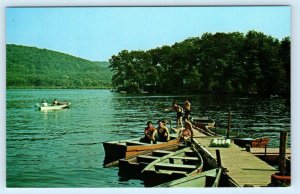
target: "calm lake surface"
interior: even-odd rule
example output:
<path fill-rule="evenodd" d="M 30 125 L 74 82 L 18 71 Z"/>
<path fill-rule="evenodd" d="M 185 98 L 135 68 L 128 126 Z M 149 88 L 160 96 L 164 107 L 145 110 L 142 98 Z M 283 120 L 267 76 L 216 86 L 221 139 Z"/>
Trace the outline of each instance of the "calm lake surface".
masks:
<path fill-rule="evenodd" d="M 155 122 L 162 118 L 171 118 L 175 124 L 175 113 L 171 112 L 166 113 L 163 110 L 171 105 L 175 98 L 181 105 L 187 97 L 192 104 L 192 115 L 207 116 L 213 118 L 216 122 L 218 131 L 224 134 L 227 126 L 228 111 L 232 111 L 232 131 L 251 137 L 258 137 L 267 136 L 271 138 L 269 147 L 279 147 L 279 130 L 290 130 L 290 100 L 279 98 L 263 98 L 208 95 L 175 96 L 155 95 L 133 95 L 116 93 L 105 90 L 7 90 L 6 134 L 7 168 L 7 187 L 144 187 L 140 180 L 123 180 L 118 177 L 118 171 L 117 167 L 109 168 L 103 168 L 104 150 L 101 142 L 139 137 L 143 135 L 143 130 L 148 120 Z M 55 97 L 60 101 L 71 101 L 71 109 L 55 111 L 42 112 L 35 109 L 35 104 L 46 98 L 50 103 Z M 290 136 L 287 143 L 290 148 Z"/>

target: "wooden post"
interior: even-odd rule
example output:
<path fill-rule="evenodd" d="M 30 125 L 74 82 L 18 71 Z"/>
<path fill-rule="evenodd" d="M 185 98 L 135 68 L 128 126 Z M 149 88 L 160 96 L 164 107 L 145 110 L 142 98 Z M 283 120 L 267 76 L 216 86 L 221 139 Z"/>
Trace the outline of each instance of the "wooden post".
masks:
<path fill-rule="evenodd" d="M 251 152 L 251 148 L 250 144 L 246 144 L 245 147 L 247 152 Z"/>
<path fill-rule="evenodd" d="M 226 138 L 228 139 L 230 135 L 231 123 L 232 114 L 230 110 L 228 117 L 228 125 L 226 134 Z"/>
<path fill-rule="evenodd" d="M 215 134 L 213 135 L 217 135 L 217 124 L 215 122 L 214 130 L 215 128 L 214 132 Z"/>
<path fill-rule="evenodd" d="M 222 165 L 221 161 L 220 150 L 219 149 L 214 150 L 216 151 L 217 164 L 220 168 Z"/>
<path fill-rule="evenodd" d="M 280 140 L 279 157 L 279 171 L 281 175 L 285 175 L 286 173 L 286 155 L 287 139 L 287 131 L 281 131 L 280 134 Z"/>
<path fill-rule="evenodd" d="M 265 147 L 264 152 L 264 159 L 267 159 L 267 145 L 265 145 L 264 149 Z"/>

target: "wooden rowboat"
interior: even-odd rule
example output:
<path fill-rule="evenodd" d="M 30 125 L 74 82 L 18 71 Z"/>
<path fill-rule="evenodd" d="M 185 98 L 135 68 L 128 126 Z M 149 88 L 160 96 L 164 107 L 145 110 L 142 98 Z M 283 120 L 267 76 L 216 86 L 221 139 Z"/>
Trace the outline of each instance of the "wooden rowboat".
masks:
<path fill-rule="evenodd" d="M 214 169 L 205 171 L 193 176 L 190 176 L 179 179 L 172 181 L 156 186 L 157 187 L 217 187 L 219 184 L 220 178 L 222 173 L 222 169 L 221 168 L 218 168 Z"/>
<path fill-rule="evenodd" d="M 200 129 L 205 129 L 206 127 L 210 129 L 214 127 L 215 127 L 215 121 L 207 117 L 192 117 L 192 124 L 196 126 L 197 127 L 202 128 Z"/>
<path fill-rule="evenodd" d="M 69 108 L 70 104 L 69 102 L 67 103 L 57 105 L 45 106 L 39 106 L 38 109 L 42 111 L 55 110 L 59 110 Z"/>
<path fill-rule="evenodd" d="M 164 156 L 152 162 L 148 165 L 145 168 L 142 172 L 142 178 L 146 187 L 149 187 L 158 185 L 181 178 L 197 174 L 201 172 L 203 168 L 203 160 L 200 154 L 195 148 L 191 147 L 185 148 Z"/>
<path fill-rule="evenodd" d="M 118 160 L 124 158 L 128 158 L 128 157 L 137 155 L 142 152 L 147 151 L 158 149 L 168 146 L 174 145 L 179 143 L 179 140 L 176 134 L 172 135 L 170 135 L 170 140 L 167 142 L 158 142 L 155 144 L 146 143 L 140 142 L 140 138 L 136 138 L 127 140 L 116 141 L 104 142 L 103 145 L 105 153 L 104 166 L 107 166 L 106 167 L 118 164 Z"/>
<path fill-rule="evenodd" d="M 130 179 L 140 179 L 142 170 L 150 163 L 157 159 L 158 159 L 166 155 L 176 151 L 185 147 L 181 144 L 175 144 L 177 145 L 173 145 L 165 147 L 155 150 L 147 151 L 143 152 L 138 155 L 133 156 L 126 158 L 120 159 L 118 164 L 119 166 L 119 170 L 118 175 L 125 178 Z"/>
<path fill-rule="evenodd" d="M 258 147 L 262 148 L 267 146 L 269 142 L 270 138 L 264 137 L 262 138 L 255 138 L 257 139 L 249 138 L 232 138 L 235 144 L 241 147 L 245 147 L 247 144 L 251 146 L 252 147 Z"/>

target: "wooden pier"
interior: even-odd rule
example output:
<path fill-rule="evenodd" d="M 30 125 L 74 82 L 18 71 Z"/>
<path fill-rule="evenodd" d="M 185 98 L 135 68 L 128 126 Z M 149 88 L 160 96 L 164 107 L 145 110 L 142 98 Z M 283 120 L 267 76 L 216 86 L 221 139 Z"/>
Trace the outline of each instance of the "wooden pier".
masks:
<path fill-rule="evenodd" d="M 215 138 L 222 138 L 220 137 L 216 137 L 206 136 L 198 131 L 194 129 L 194 140 L 204 148 L 211 159 L 217 161 L 216 150 L 219 150 L 220 154 L 221 162 L 223 168 L 226 169 L 226 174 L 229 178 L 230 186 L 242 187 L 246 186 L 263 187 L 267 186 L 271 181 L 271 175 L 278 171 L 274 168 L 251 153 L 246 151 L 244 148 L 239 147 L 232 142 L 229 148 L 221 147 L 209 147 L 211 140 Z"/>

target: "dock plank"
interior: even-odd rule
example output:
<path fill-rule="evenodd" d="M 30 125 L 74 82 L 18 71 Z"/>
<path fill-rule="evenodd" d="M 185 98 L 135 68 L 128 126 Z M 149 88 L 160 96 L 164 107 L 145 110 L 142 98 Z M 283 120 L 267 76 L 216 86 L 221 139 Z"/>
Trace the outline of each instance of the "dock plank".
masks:
<path fill-rule="evenodd" d="M 270 183 L 271 179 L 271 175 L 278 171 L 275 168 L 269 165 L 244 149 L 232 143 L 229 148 L 217 147 L 209 147 L 211 140 L 216 137 L 206 138 L 201 138 L 202 134 L 198 131 L 194 130 L 194 134 L 195 138 L 194 139 L 207 150 L 210 154 L 212 158 L 216 159 L 216 149 L 220 150 L 222 166 L 229 171 L 225 173 L 239 186 L 251 185 L 256 186 L 266 186 Z"/>

